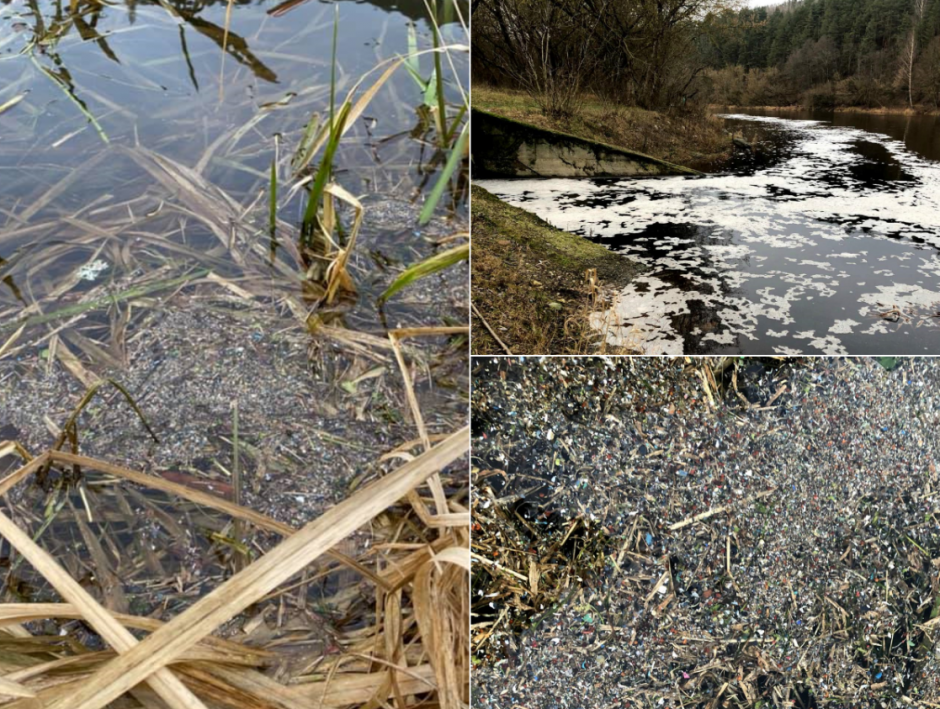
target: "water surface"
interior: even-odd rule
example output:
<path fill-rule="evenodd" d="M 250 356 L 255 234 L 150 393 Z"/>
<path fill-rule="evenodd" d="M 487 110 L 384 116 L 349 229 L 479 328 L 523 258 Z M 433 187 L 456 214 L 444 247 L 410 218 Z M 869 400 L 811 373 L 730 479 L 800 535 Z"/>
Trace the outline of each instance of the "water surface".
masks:
<path fill-rule="evenodd" d="M 316 307 L 316 292 L 303 282 L 307 263 L 298 263 L 296 241 L 304 205 L 304 189 L 297 189 L 289 162 L 311 117 L 329 115 L 335 5 L 312 0 L 234 2 L 226 33 L 227 3 L 162 0 L 105 4 L 86 0 L 66 4 L 45 0 L 6 0 L 0 10 L 0 115 L 0 338 L 25 316 L 58 312 L 85 301 L 101 287 L 119 299 L 143 283 L 157 294 L 202 279 L 207 272 L 238 283 L 256 297 L 285 298 L 294 312 Z M 360 329 L 384 327 L 374 301 L 403 265 L 436 252 L 439 238 L 459 230 L 466 219 L 463 193 L 447 191 L 431 230 L 418 229 L 417 216 L 447 157 L 436 144 L 434 128 L 419 84 L 400 68 L 350 129 L 336 156 L 336 182 L 363 200 L 366 210 L 360 244 L 350 265 L 361 296 L 343 308 L 346 325 Z M 359 78 L 383 62 L 432 45 L 431 18 L 423 0 L 340 2 L 336 60 L 337 96 L 341 101 Z M 466 78 L 466 58 L 456 51 L 454 71 L 447 70 L 444 89 L 455 115 L 460 98 L 457 77 Z M 438 11 L 445 41 L 466 41 L 450 0 Z M 390 304 L 386 314 L 409 321 L 437 322 L 427 311 L 406 306 L 401 298 Z M 278 222 L 273 238 L 268 228 L 271 162 L 278 164 Z M 433 60 L 427 55 L 418 59 L 418 73 L 429 78 Z M 342 213 L 348 235 L 352 212 Z"/>
<path fill-rule="evenodd" d="M 122 384 L 148 419 L 160 442 L 153 441 L 115 389 L 107 385 L 78 421 L 81 452 L 157 474 L 182 471 L 196 479 L 228 477 L 237 403 L 246 506 L 293 523 L 307 522 L 346 494 L 346 483 L 394 446 L 418 434 L 401 423 L 405 394 L 386 331 L 395 327 L 466 323 L 466 270 L 457 266 L 403 291 L 381 309 L 377 299 L 406 265 L 450 247 L 467 222 L 464 189 L 454 177 L 429 225 L 419 226 L 418 216 L 445 163 L 423 90 L 404 68 L 396 71 L 350 128 L 336 154 L 334 180 L 364 204 L 363 223 L 348 266 L 353 287 L 328 305 L 296 249 L 306 193 L 292 176 L 291 160 L 310 117 L 329 115 L 335 7 L 339 12 L 336 76 L 338 100 L 380 63 L 432 46 L 432 23 L 423 0 L 324 3 L 317 0 L 234 2 L 226 38 L 227 2 L 4 0 L 0 9 L 0 439 L 17 441 L 36 455 L 46 449 L 88 387 L 108 377 Z M 450 431 L 466 419 L 466 341 L 441 337 L 412 338 L 406 345 L 407 361 L 415 363 L 417 395 L 432 433 Z M 452 121 L 459 115 L 460 84 L 468 85 L 467 57 L 455 49 L 443 78 Z M 444 41 L 467 44 L 464 29 L 440 4 Z M 335 248 L 349 243 L 354 211 L 341 206 Z M 278 174 L 276 230 L 269 230 L 271 163 Z M 426 79 L 433 61 L 425 54 L 415 68 Z"/>
<path fill-rule="evenodd" d="M 804 353 L 857 354 L 934 352 L 940 340 L 940 164 L 934 160 L 937 135 L 930 118 L 912 119 L 905 145 L 901 116 L 871 116 L 856 127 L 848 114 L 838 114 L 833 121 L 736 114 L 726 116 L 728 128 L 756 145 L 756 153 L 742 152 L 720 172 L 699 177 L 598 180 L 482 180 L 480 184 L 511 203 L 538 214 L 557 227 L 579 234 L 646 265 L 649 270 L 616 295 L 612 309 L 594 314 L 592 324 L 609 343 L 639 346 L 648 354 L 713 353 L 793 354 Z"/>

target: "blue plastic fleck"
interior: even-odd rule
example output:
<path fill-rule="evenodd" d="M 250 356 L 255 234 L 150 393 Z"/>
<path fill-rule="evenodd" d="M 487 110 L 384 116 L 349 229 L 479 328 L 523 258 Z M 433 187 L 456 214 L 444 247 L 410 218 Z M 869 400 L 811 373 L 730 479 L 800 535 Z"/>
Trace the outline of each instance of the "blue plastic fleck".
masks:
<path fill-rule="evenodd" d="M 647 533 L 645 537 L 646 544 L 648 545 L 652 545 L 653 539 L 652 535 L 648 533 Z"/>

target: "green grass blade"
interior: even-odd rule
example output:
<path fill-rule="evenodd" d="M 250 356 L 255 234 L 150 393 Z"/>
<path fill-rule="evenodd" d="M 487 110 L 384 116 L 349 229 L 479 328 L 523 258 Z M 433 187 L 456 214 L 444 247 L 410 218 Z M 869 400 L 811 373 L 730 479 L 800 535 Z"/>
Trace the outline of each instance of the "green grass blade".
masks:
<path fill-rule="evenodd" d="M 407 268 L 379 298 L 379 304 L 383 303 L 403 288 L 420 279 L 449 267 L 461 261 L 469 258 L 470 244 L 462 244 L 428 258 Z"/>
<path fill-rule="evenodd" d="M 441 147 L 446 146 L 447 142 L 446 138 L 447 128 L 446 102 L 445 98 L 442 67 L 442 55 L 440 51 L 436 51 L 434 55 L 435 73 L 432 79 L 436 84 L 436 98 L 438 106 L 439 143 Z M 433 41 L 434 50 L 441 50 L 441 42 L 440 27 L 436 20 L 438 8 L 436 0 L 433 0 L 432 5 L 435 16 L 432 29 Z"/>
<path fill-rule="evenodd" d="M 459 127 L 468 109 L 467 104 L 462 104 L 459 109 L 446 136 L 446 142 L 450 142 L 453 138 L 456 131 Z"/>
<path fill-rule="evenodd" d="M 406 65 L 410 70 L 413 75 L 420 76 L 420 66 L 419 59 L 416 55 L 418 51 L 417 34 L 415 25 L 412 23 L 408 25 L 408 55 L 405 60 Z"/>
<path fill-rule="evenodd" d="M 427 91 L 428 82 L 424 80 L 421 76 L 407 61 L 407 57 L 405 57 L 403 66 L 407 69 L 409 74 L 418 86 L 422 93 L 422 94 Z"/>
<path fill-rule="evenodd" d="M 313 228 L 316 220 L 320 200 L 324 189 L 332 173 L 332 164 L 339 144 L 341 140 L 346 119 L 352 106 L 346 101 L 341 109 L 331 130 L 331 134 L 329 139 L 312 188 L 309 195 L 304 217 L 304 229 L 309 234 Z"/>
<path fill-rule="evenodd" d="M 434 72 L 426 84 L 423 97 L 424 104 L 430 108 L 434 108 L 438 107 L 439 92 L 437 78 L 437 68 L 435 68 Z"/>
<path fill-rule="evenodd" d="M 0 334 L 11 332 L 22 326 L 30 327 L 40 324 L 50 323 L 68 317 L 72 317 L 93 310 L 110 306 L 117 302 L 133 300 L 156 292 L 160 290 L 169 290 L 183 285 L 193 280 L 204 277 L 211 272 L 207 269 L 198 269 L 185 276 L 136 286 L 125 291 L 94 300 L 69 306 L 50 312 L 6 323 L 0 324 Z"/>
<path fill-rule="evenodd" d="M 299 145 L 292 159 L 291 164 L 292 170 L 295 175 L 309 164 L 314 155 L 314 150 L 320 136 L 322 130 L 326 130 L 327 126 L 321 126 L 320 117 L 319 113 L 314 113 L 305 128 Z"/>
<path fill-rule="evenodd" d="M 30 58 L 35 66 L 56 85 L 79 110 L 93 126 L 101 139 L 105 143 L 109 145 L 110 141 L 106 133 L 95 117 L 89 110 L 83 101 L 75 95 L 73 87 L 56 74 L 44 66 L 37 60 L 33 54 L 30 54 Z"/>
<path fill-rule="evenodd" d="M 334 130 L 335 112 L 336 80 L 337 55 L 339 16 L 339 5 L 335 4 L 332 51 L 331 70 L 330 101 L 330 130 Z"/>
<path fill-rule="evenodd" d="M 419 219 L 419 224 L 424 225 L 429 221 L 441 198 L 446 188 L 461 162 L 463 158 L 463 154 L 469 137 L 469 124 L 465 124 L 463 129 L 452 149 L 444 169 L 427 200 L 421 212 Z"/>

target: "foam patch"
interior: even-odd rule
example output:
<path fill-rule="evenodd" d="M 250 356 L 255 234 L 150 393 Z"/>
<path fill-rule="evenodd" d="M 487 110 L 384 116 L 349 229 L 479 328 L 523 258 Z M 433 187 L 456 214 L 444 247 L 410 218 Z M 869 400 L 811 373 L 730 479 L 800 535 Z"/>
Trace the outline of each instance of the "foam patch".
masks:
<path fill-rule="evenodd" d="M 718 353 L 855 354 L 896 352 L 900 341 L 906 355 L 936 351 L 940 340 L 940 266 L 940 164 L 922 158 L 887 136 L 826 123 L 734 114 L 725 119 L 760 123 L 768 135 L 787 135 L 788 153 L 772 166 L 704 176 L 605 180 L 537 179 L 475 181 L 509 203 L 534 213 L 558 228 L 579 234 L 650 268 L 613 298 L 611 307 L 590 317 L 599 337 L 612 345 L 640 346 L 646 354 Z"/>

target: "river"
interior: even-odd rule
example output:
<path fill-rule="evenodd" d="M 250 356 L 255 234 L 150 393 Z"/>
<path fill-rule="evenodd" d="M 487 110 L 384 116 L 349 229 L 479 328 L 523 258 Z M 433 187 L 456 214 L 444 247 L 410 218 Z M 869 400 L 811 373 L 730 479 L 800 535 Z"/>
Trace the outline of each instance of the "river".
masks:
<path fill-rule="evenodd" d="M 592 324 L 609 344 L 638 346 L 647 354 L 921 354 L 936 351 L 940 341 L 940 135 L 937 117 L 864 114 L 754 113 L 722 113 L 728 129 L 757 145 L 756 156 L 746 153 L 702 176 L 589 180 L 555 179 L 482 180 L 477 183 L 512 204 L 531 211 L 557 227 L 584 236 L 645 265 L 649 269 L 614 296 L 610 309 L 592 314 Z"/>

